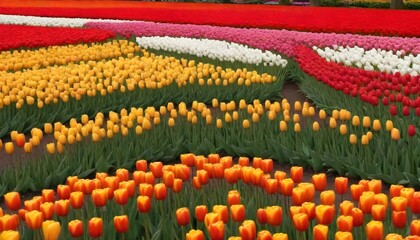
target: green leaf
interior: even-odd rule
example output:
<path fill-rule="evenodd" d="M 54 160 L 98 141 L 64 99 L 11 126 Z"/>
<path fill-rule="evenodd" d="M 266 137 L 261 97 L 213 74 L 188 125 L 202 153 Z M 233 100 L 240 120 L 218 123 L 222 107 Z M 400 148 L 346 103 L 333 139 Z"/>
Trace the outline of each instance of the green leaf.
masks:
<path fill-rule="evenodd" d="M 96 169 L 94 168 L 87 170 L 83 172 L 78 175 L 78 178 L 85 178 L 90 175 L 94 172 L 95 172 Z"/>

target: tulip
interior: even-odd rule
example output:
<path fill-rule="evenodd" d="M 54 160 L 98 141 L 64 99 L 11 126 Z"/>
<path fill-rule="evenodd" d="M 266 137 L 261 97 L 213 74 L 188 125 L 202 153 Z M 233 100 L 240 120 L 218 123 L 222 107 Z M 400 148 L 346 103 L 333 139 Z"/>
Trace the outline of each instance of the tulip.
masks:
<path fill-rule="evenodd" d="M 412 213 L 415 214 L 420 214 L 420 192 L 418 191 L 414 193 L 410 203 L 410 208 Z"/>
<path fill-rule="evenodd" d="M 313 239 L 318 240 L 327 240 L 328 238 L 328 226 L 320 224 L 313 226 Z"/>
<path fill-rule="evenodd" d="M 346 200 L 341 203 L 340 204 L 340 214 L 346 216 L 351 216 L 351 212 L 354 207 L 354 204 L 350 201 L 349 201 Z"/>
<path fill-rule="evenodd" d="M 230 205 L 230 211 L 232 220 L 236 222 L 243 222 L 245 218 L 245 206 L 241 204 Z"/>
<path fill-rule="evenodd" d="M 79 220 L 73 220 L 68 223 L 68 230 L 72 238 L 79 238 L 83 235 L 83 231 L 84 227 L 83 226 L 83 222 Z"/>
<path fill-rule="evenodd" d="M 301 232 L 306 231 L 308 231 L 307 230 L 309 226 L 309 222 L 308 215 L 304 213 L 298 213 L 294 215 L 293 216 L 293 222 L 295 229 Z"/>
<path fill-rule="evenodd" d="M 415 126 L 411 124 L 411 125 L 408 126 L 408 134 L 411 138 L 412 137 L 416 135 L 416 128 Z"/>
<path fill-rule="evenodd" d="M 405 211 L 407 207 L 407 202 L 408 202 L 406 198 L 404 197 L 393 197 L 391 200 L 391 207 L 393 211 Z"/>
<path fill-rule="evenodd" d="M 163 170 L 162 172 L 163 164 L 162 162 L 153 162 L 149 164 L 149 166 L 150 170 L 155 178 L 161 178 L 163 175 Z"/>
<path fill-rule="evenodd" d="M 350 190 L 353 201 L 354 201 L 358 202 L 364 190 L 363 186 L 358 184 L 353 184 L 350 186 Z"/>
<path fill-rule="evenodd" d="M 209 175 L 208 171 L 204 170 L 198 170 L 196 174 L 197 174 L 198 179 L 201 185 L 204 185 L 208 183 L 209 181 Z"/>
<path fill-rule="evenodd" d="M 168 188 L 172 188 L 173 187 L 173 183 L 175 178 L 175 174 L 173 172 L 169 171 L 164 171 L 163 174 L 163 182 Z"/>
<path fill-rule="evenodd" d="M 114 196 L 115 202 L 119 205 L 126 205 L 128 202 L 129 198 L 127 189 L 121 188 L 123 189 L 118 189 L 114 191 Z"/>
<path fill-rule="evenodd" d="M 322 192 L 321 191 L 320 198 L 321 204 L 326 205 L 334 205 L 335 201 L 335 192 L 331 190 L 327 190 Z"/>
<path fill-rule="evenodd" d="M 55 207 L 54 203 L 50 202 L 46 202 L 40 205 L 40 211 L 42 212 L 43 216 L 43 220 L 48 220 L 52 219 L 54 213 L 54 209 Z"/>
<path fill-rule="evenodd" d="M 278 181 L 280 185 L 280 182 L 286 178 L 286 173 L 282 171 L 275 171 L 274 176 L 275 179 L 278 180 Z"/>
<path fill-rule="evenodd" d="M 136 192 L 135 190 L 136 186 L 135 182 L 132 180 L 128 180 L 130 181 L 124 181 L 119 183 L 119 188 L 122 189 L 126 189 L 127 191 L 128 197 L 130 198 L 134 197 L 134 196 Z"/>
<path fill-rule="evenodd" d="M 114 227 L 117 233 L 124 233 L 128 231 L 129 227 L 129 223 L 128 216 L 126 215 L 122 215 L 120 216 L 115 216 L 114 219 Z"/>
<path fill-rule="evenodd" d="M 35 230 L 40 229 L 42 225 L 42 214 L 40 211 L 34 210 L 32 211 L 30 211 L 25 214 L 25 219 L 27 224 L 30 229 Z"/>
<path fill-rule="evenodd" d="M 410 206 L 415 192 L 414 188 L 403 188 L 402 190 L 401 188 L 400 195 L 401 197 L 405 197 L 407 200 L 408 205 Z"/>
<path fill-rule="evenodd" d="M 194 189 L 198 190 L 202 189 L 202 184 L 200 182 L 199 178 L 196 176 L 194 176 L 192 180 L 193 185 Z"/>
<path fill-rule="evenodd" d="M 316 214 L 316 218 L 319 224 L 328 225 L 333 221 L 334 215 L 334 206 L 328 205 L 318 205 L 315 210 Z"/>
<path fill-rule="evenodd" d="M 150 211 L 151 207 L 151 200 L 149 196 L 138 196 L 137 199 L 137 203 L 138 211 L 142 213 L 146 213 Z"/>
<path fill-rule="evenodd" d="M 292 193 L 292 201 L 293 205 L 298 206 L 300 206 L 304 201 L 305 203 L 305 190 L 301 188 L 295 187 L 297 188 L 293 188 Z"/>
<path fill-rule="evenodd" d="M 399 129 L 395 128 L 394 127 L 391 131 L 391 136 L 392 140 L 398 141 L 400 138 L 400 133 Z"/>
<path fill-rule="evenodd" d="M 213 213 L 215 213 L 219 215 L 220 219 L 221 220 L 225 223 L 227 223 L 229 219 L 228 210 L 227 206 L 223 205 L 214 205 L 213 208 Z"/>
<path fill-rule="evenodd" d="M 236 190 L 230 190 L 228 193 L 227 201 L 229 205 L 229 206 L 237 204 L 240 204 L 241 196 L 240 198 L 240 193 Z"/>
<path fill-rule="evenodd" d="M 207 213 L 208 213 L 208 210 L 206 205 L 200 205 L 196 206 L 195 210 L 195 214 L 197 221 L 202 222 L 203 222 L 205 218 Z"/>
<path fill-rule="evenodd" d="M 224 238 L 225 230 L 225 226 L 223 222 L 224 221 L 219 221 L 215 223 L 213 223 L 211 224 L 208 229 L 210 237 L 213 240 L 223 240 Z"/>
<path fill-rule="evenodd" d="M 267 219 L 267 223 L 272 226 L 277 226 L 281 225 L 283 212 L 281 207 L 279 206 L 270 206 L 265 209 L 266 211 Z"/>
<path fill-rule="evenodd" d="M 147 161 L 145 160 L 137 160 L 136 163 L 136 169 L 137 171 L 141 171 L 146 172 L 147 170 Z"/>
<path fill-rule="evenodd" d="M 180 157 L 181 163 L 189 167 L 193 167 L 195 162 L 195 155 L 192 153 L 187 153 L 185 154 L 181 154 Z"/>
<path fill-rule="evenodd" d="M 239 165 L 242 166 L 249 166 L 249 158 L 245 157 L 239 157 L 238 162 Z"/>
<path fill-rule="evenodd" d="M 14 146 L 13 142 L 8 142 L 4 144 L 4 148 L 6 152 L 6 153 L 10 155 L 13 154 L 14 150 Z"/>
<path fill-rule="evenodd" d="M 89 220 L 88 226 L 89 236 L 93 238 L 97 238 L 102 236 L 103 230 L 103 222 L 102 218 L 94 217 Z"/>
<path fill-rule="evenodd" d="M 189 224 L 190 222 L 190 213 L 188 208 L 184 207 L 176 210 L 176 219 L 179 226 L 185 226 Z"/>
<path fill-rule="evenodd" d="M 371 212 L 372 206 L 373 206 L 375 201 L 374 197 L 374 193 L 372 192 L 365 192 L 360 196 L 359 205 L 360 209 L 366 214 L 370 214 Z"/>
<path fill-rule="evenodd" d="M 20 209 L 21 205 L 21 201 L 20 194 L 17 192 L 9 192 L 4 195 L 4 200 L 6 205 L 8 209 L 12 211 L 16 211 Z"/>
<path fill-rule="evenodd" d="M 410 225 L 410 235 L 415 235 L 420 236 L 420 220 L 416 219 L 412 221 Z"/>
<path fill-rule="evenodd" d="M 50 189 L 43 189 L 42 192 L 42 201 L 45 202 L 54 202 L 55 200 L 55 195 L 54 190 Z"/>
<path fill-rule="evenodd" d="M 316 213 L 315 210 L 316 206 L 315 203 L 311 202 L 304 202 L 302 205 L 300 210 L 298 211 L 304 213 L 306 213 L 307 214 L 310 221 L 314 219 L 316 217 Z"/>
<path fill-rule="evenodd" d="M 379 221 L 370 221 L 366 226 L 366 236 L 368 240 L 382 240 L 383 238 L 384 232 L 383 223 Z"/>
<path fill-rule="evenodd" d="M 26 220 L 26 213 L 28 212 L 30 212 L 24 209 L 19 209 L 18 214 L 21 220 L 24 221 Z"/>
<path fill-rule="evenodd" d="M 261 224 L 266 224 L 268 221 L 267 213 L 266 209 L 260 208 L 257 211 L 257 221 Z"/>
<path fill-rule="evenodd" d="M 12 230 L 9 230 L 1 232 L 0 236 L 0 240 L 19 240 L 20 238 L 19 232 L 17 231 Z"/>
<path fill-rule="evenodd" d="M 201 230 L 197 230 L 191 229 L 186 235 L 186 240 L 203 240 L 205 239 L 204 234 Z"/>
<path fill-rule="evenodd" d="M 382 181 L 380 180 L 376 180 L 374 179 L 368 182 L 368 190 L 370 191 L 372 191 L 376 194 L 378 194 L 382 192 Z"/>
<path fill-rule="evenodd" d="M 207 213 L 204 218 L 204 222 L 207 229 L 209 229 L 211 224 L 215 223 L 221 220 L 221 218 L 218 213 L 217 213 L 211 212 L 213 213 Z"/>
<path fill-rule="evenodd" d="M 0 218 L 0 232 L 7 231 L 16 231 L 18 227 L 19 223 L 19 219 L 18 215 L 15 214 L 11 215 L 7 214 L 1 217 Z"/>
<path fill-rule="evenodd" d="M 392 233 L 388 234 L 385 238 L 385 240 L 401 240 L 405 239 L 400 235 L 395 233 Z M 408 239 L 407 237 L 406 239 Z"/>
<path fill-rule="evenodd" d="M 152 197 L 153 195 L 153 185 L 145 183 L 141 183 L 140 185 L 139 183 L 139 192 L 141 196 L 145 196 Z"/>
<path fill-rule="evenodd" d="M 337 218 L 337 227 L 339 231 L 350 232 L 352 232 L 353 226 L 353 217 L 351 216 L 346 216 L 342 215 Z"/>
<path fill-rule="evenodd" d="M 148 172 L 144 174 L 144 179 L 145 183 L 147 183 L 153 185 L 155 182 L 155 178 L 152 172 Z"/>
<path fill-rule="evenodd" d="M 51 220 L 47 220 L 42 223 L 42 227 L 43 235 L 45 240 L 54 240 L 58 239 L 61 229 L 60 223 L 56 221 Z"/>
<path fill-rule="evenodd" d="M 265 172 L 263 173 L 268 173 L 272 172 L 273 168 L 273 160 L 271 159 L 263 159 L 261 162 L 261 169 Z"/>
<path fill-rule="evenodd" d="M 173 187 L 172 189 L 174 193 L 177 193 L 181 191 L 182 190 L 183 182 L 181 179 L 177 178 L 175 178 L 174 181 Z"/>
<path fill-rule="evenodd" d="M 335 240 L 353 240 L 353 236 L 351 232 L 345 232 L 340 231 L 336 232 L 335 236 Z"/>
<path fill-rule="evenodd" d="M 395 197 L 399 197 L 400 195 L 401 190 L 405 187 L 401 185 L 391 185 L 389 190 L 391 199 Z"/>
<path fill-rule="evenodd" d="M 70 205 L 71 205 L 73 209 L 81 209 L 83 207 L 84 203 L 84 196 L 83 192 L 77 191 L 75 192 L 71 192 L 70 197 Z"/>
<path fill-rule="evenodd" d="M 336 177 L 335 180 L 335 191 L 339 194 L 341 195 L 346 193 L 348 190 L 348 178 L 344 177 Z"/>
<path fill-rule="evenodd" d="M 166 187 L 163 183 L 159 183 L 154 186 L 154 196 L 156 200 L 165 200 L 167 195 L 167 191 Z"/>
<path fill-rule="evenodd" d="M 293 182 L 300 183 L 302 181 L 303 177 L 303 169 L 302 167 L 294 166 L 293 166 L 290 171 L 291 171 L 290 174 L 293 181 Z"/>
<path fill-rule="evenodd" d="M 286 196 L 292 196 L 293 189 L 294 185 L 294 181 L 290 178 L 286 178 L 280 182 L 281 193 Z"/>
<path fill-rule="evenodd" d="M 312 183 L 317 191 L 324 191 L 326 188 L 327 181 L 325 173 L 319 173 L 321 174 L 316 174 L 312 176 Z"/>
<path fill-rule="evenodd" d="M 121 168 L 116 170 L 116 176 L 119 180 L 119 182 L 126 181 L 130 180 L 129 179 L 129 171 L 126 169 L 121 169 Z"/>
<path fill-rule="evenodd" d="M 226 168 L 224 171 L 224 177 L 227 182 L 231 184 L 235 184 L 239 179 L 240 175 L 240 173 L 239 169 L 235 168 Z"/>
<path fill-rule="evenodd" d="M 67 215 L 69 211 L 70 204 L 69 200 L 59 200 L 55 202 L 55 211 L 56 215 L 62 217 L 67 216 Z"/>
<path fill-rule="evenodd" d="M 96 189 L 92 191 L 92 193 L 91 197 L 96 207 L 102 207 L 106 205 L 107 203 L 108 198 L 108 194 L 109 188 L 105 188 L 107 189 Z"/>
<path fill-rule="evenodd" d="M 272 240 L 288 240 L 288 235 L 284 233 L 275 233 L 274 235 L 273 233 Z"/>
<path fill-rule="evenodd" d="M 392 219 L 393 225 L 397 228 L 402 229 L 400 228 L 405 228 L 406 226 L 407 219 L 407 215 L 406 211 L 392 211 Z"/>
<path fill-rule="evenodd" d="M 250 220 L 247 220 L 243 222 L 239 228 L 240 235 L 242 239 L 243 240 L 253 240 L 255 239 L 257 234 L 256 225 L 254 221 Z"/>
<path fill-rule="evenodd" d="M 57 188 L 57 193 L 58 199 L 69 199 L 70 197 L 71 190 L 69 186 L 67 185 L 58 185 Z"/>

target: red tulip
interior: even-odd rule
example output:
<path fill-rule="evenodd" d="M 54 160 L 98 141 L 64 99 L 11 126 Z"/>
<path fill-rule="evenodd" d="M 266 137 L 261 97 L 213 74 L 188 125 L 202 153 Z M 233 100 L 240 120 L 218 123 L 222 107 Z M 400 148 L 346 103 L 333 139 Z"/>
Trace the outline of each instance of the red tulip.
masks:
<path fill-rule="evenodd" d="M 109 188 L 104 188 L 106 189 L 96 189 L 92 191 L 92 195 L 91 196 L 94 203 L 96 207 L 102 207 L 106 205 L 108 198 L 108 194 Z"/>
<path fill-rule="evenodd" d="M 81 209 L 83 207 L 84 203 L 84 196 L 83 192 L 77 191 L 75 192 L 71 192 L 70 195 L 70 205 L 71 205 L 73 209 Z"/>
<path fill-rule="evenodd" d="M 149 164 L 149 166 L 150 170 L 155 178 L 161 178 L 163 175 L 163 163 L 161 162 L 153 162 Z"/>
<path fill-rule="evenodd" d="M 68 199 L 70 198 L 71 188 L 67 185 L 58 185 L 57 188 L 57 195 L 59 199 Z"/>
<path fill-rule="evenodd" d="M 353 226 L 353 217 L 351 216 L 344 216 L 342 215 L 337 218 L 337 225 L 338 231 L 351 232 L 352 232 Z"/>
<path fill-rule="evenodd" d="M 138 196 L 137 201 L 138 211 L 142 213 L 146 213 L 150 211 L 151 207 L 151 200 L 149 196 Z"/>
<path fill-rule="evenodd" d="M 90 219 L 88 224 L 89 236 L 93 238 L 97 238 L 102 236 L 103 232 L 103 222 L 102 218 L 95 217 L 91 219 Z"/>
<path fill-rule="evenodd" d="M 136 162 L 136 169 L 137 171 L 141 171 L 146 172 L 147 170 L 147 161 L 145 160 L 139 160 L 137 161 Z"/>
<path fill-rule="evenodd" d="M 190 213 L 188 208 L 184 207 L 176 210 L 176 219 L 179 226 L 184 226 L 189 224 L 190 222 Z"/>
<path fill-rule="evenodd" d="M 128 216 L 126 215 L 123 215 L 119 216 L 115 216 L 114 219 L 114 225 L 116 232 L 120 233 L 124 233 L 128 231 L 129 227 L 129 223 Z"/>
<path fill-rule="evenodd" d="M 205 217 L 208 212 L 207 207 L 206 205 L 199 205 L 197 206 L 196 206 L 195 210 L 195 214 L 197 221 L 202 222 L 204 221 Z"/>
<path fill-rule="evenodd" d="M 57 200 L 55 203 L 55 211 L 56 215 L 62 217 L 67 216 L 67 215 L 69 211 L 70 204 L 69 200 L 65 199 L 67 200 Z"/>
<path fill-rule="evenodd" d="M 415 235 L 420 236 L 420 220 L 416 219 L 417 220 L 413 220 L 410 225 L 410 233 L 411 235 Z"/>
<path fill-rule="evenodd" d="M 402 229 L 400 228 L 405 228 L 406 226 L 407 219 L 407 215 L 406 211 L 392 211 L 392 219 L 393 225 L 397 228 Z"/>
<path fill-rule="evenodd" d="M 163 183 L 159 183 L 154 186 L 154 195 L 156 200 L 165 200 L 167 195 L 167 191 L 166 187 Z"/>
<path fill-rule="evenodd" d="M 312 176 L 312 182 L 314 186 L 317 191 L 324 191 L 326 188 L 327 181 L 325 173 L 319 173 L 321 174 L 316 174 Z"/>
<path fill-rule="evenodd" d="M 412 136 L 416 135 L 416 127 L 413 125 L 409 125 L 408 130 L 408 134 L 410 137 L 414 137 Z"/>
<path fill-rule="evenodd" d="M 303 177 L 303 169 L 302 167 L 294 166 L 293 166 L 290 171 L 291 171 L 291 177 L 294 182 L 299 183 L 302 181 Z"/>
<path fill-rule="evenodd" d="M 219 221 L 215 223 L 213 223 L 211 224 L 208 229 L 210 237 L 213 240 L 223 240 L 224 238 L 225 230 L 225 226 L 223 222 L 224 221 Z"/>
<path fill-rule="evenodd" d="M 114 191 L 114 196 L 115 202 L 119 205 L 126 205 L 128 202 L 129 198 L 127 189 L 123 188 L 122 189 L 118 189 Z"/>
<path fill-rule="evenodd" d="M 79 237 L 83 236 L 83 231 L 84 227 L 83 226 L 83 222 L 79 220 L 73 220 L 68 223 L 68 229 L 70 234 L 72 238 L 81 238 Z"/>
<path fill-rule="evenodd" d="M 21 205 L 21 203 L 20 194 L 17 192 L 9 192 L 4 195 L 4 198 L 7 208 L 12 211 L 16 211 L 20 209 Z"/>
<path fill-rule="evenodd" d="M 339 194 L 341 195 L 346 193 L 348 190 L 348 178 L 344 177 L 336 177 L 335 180 L 335 191 Z"/>
<path fill-rule="evenodd" d="M 260 208 L 257 211 L 257 219 L 260 224 L 266 224 L 268 220 L 266 209 Z"/>
<path fill-rule="evenodd" d="M 410 203 L 410 208 L 412 212 L 412 213 L 416 214 L 420 214 L 420 192 L 418 191 L 414 193 Z"/>
<path fill-rule="evenodd" d="M 55 195 L 54 190 L 50 189 L 46 189 L 42 190 L 42 202 L 54 202 L 55 200 Z"/>

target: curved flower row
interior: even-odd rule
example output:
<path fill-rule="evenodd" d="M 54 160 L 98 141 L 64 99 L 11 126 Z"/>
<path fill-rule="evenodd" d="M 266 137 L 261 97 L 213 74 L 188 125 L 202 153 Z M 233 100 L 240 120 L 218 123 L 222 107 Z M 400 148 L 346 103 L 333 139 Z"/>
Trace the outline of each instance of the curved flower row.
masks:
<path fill-rule="evenodd" d="M 332 47 L 333 45 L 354 47 L 355 46 L 362 47 L 366 50 L 375 48 L 394 51 L 403 50 L 407 53 L 411 53 L 414 55 L 420 54 L 420 38 L 414 38 L 390 37 L 366 36 L 349 34 L 321 33 L 302 32 L 285 30 L 274 30 L 250 28 L 250 29 L 201 25 L 140 22 L 112 23 L 90 22 L 85 25 L 91 28 L 109 30 L 122 35 L 149 36 L 191 37 L 192 38 L 204 38 L 229 41 L 247 45 L 264 50 L 276 51 L 284 54 L 288 56 L 294 56 L 294 46 L 306 45 L 321 47 Z"/>
<path fill-rule="evenodd" d="M 318 53 L 322 57 L 329 61 L 337 63 L 341 63 L 347 66 L 357 66 L 358 68 L 362 68 L 369 71 L 379 70 L 381 72 L 391 73 L 395 74 L 397 72 L 401 73 L 401 75 L 409 74 L 412 76 L 416 76 L 420 74 L 420 54 L 414 55 L 410 53 L 409 54 L 399 50 L 395 53 L 391 51 L 387 51 L 373 48 L 369 50 L 365 50 L 364 48 L 354 47 L 333 46 L 333 48 L 325 47 L 327 48 L 319 48 L 313 45 L 312 49 Z"/>
<path fill-rule="evenodd" d="M 263 51 L 259 49 L 250 48 L 246 46 L 234 43 L 224 41 L 205 39 L 199 39 L 180 37 L 182 38 L 166 37 L 141 37 L 136 39 L 137 43 L 141 46 L 147 49 L 149 48 L 159 50 L 195 55 L 199 57 L 208 57 L 211 59 L 233 62 L 239 61 L 240 62 L 258 65 L 261 64 L 273 66 L 280 66 L 284 68 L 287 64 L 287 60 L 282 59 L 282 57 L 269 51 Z"/>
<path fill-rule="evenodd" d="M 135 165 L 136 171 L 130 173 L 127 169 L 121 168 L 117 169 L 113 177 L 104 172 L 97 172 L 94 179 L 80 179 L 76 176 L 68 176 L 66 184 L 58 185 L 56 189 L 43 189 L 42 194 L 22 202 L 19 192 L 10 192 L 5 195 L 6 215 L 0 208 L 0 237 L 15 240 L 22 236 L 37 239 L 79 238 L 85 236 L 96 238 L 114 239 L 118 237 L 133 239 L 143 236 L 150 240 L 152 235 L 166 239 L 174 235 L 185 235 L 189 240 L 202 239 L 207 235 L 211 240 L 234 239 L 238 236 L 242 239 L 296 239 L 300 237 L 321 240 L 334 238 L 338 240 L 353 239 L 381 240 L 402 239 L 418 239 L 420 235 L 420 221 L 416 218 L 420 211 L 420 192 L 398 185 L 391 185 L 387 194 L 383 193 L 384 188 L 380 180 L 364 180 L 351 184 L 346 177 L 335 177 L 334 187 L 327 187 L 327 176 L 323 173 L 313 175 L 309 178 L 304 178 L 303 167 L 294 166 L 287 172 L 273 169 L 273 159 L 254 158 L 240 157 L 234 160 L 231 156 L 181 154 L 181 164 L 165 165 L 159 161 L 148 164 L 145 160 L 136 160 Z M 315 198 L 319 198 L 319 203 L 315 203 Z M 338 195 L 342 201 L 335 200 Z"/>

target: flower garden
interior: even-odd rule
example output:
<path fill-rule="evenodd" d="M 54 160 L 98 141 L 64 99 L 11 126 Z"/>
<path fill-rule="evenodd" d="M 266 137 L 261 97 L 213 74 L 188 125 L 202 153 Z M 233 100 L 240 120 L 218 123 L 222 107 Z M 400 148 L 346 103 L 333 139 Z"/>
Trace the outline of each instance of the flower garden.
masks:
<path fill-rule="evenodd" d="M 65 1 L 58 5 L 53 1 L 34 1 L 23 4 L 16 1 L 0 2 L 0 239 L 232 239 L 370 239 L 420 239 L 420 61 L 420 13 L 415 11 L 252 5 L 236 5 L 232 8 L 222 4 L 184 3 Z M 296 84 L 306 100 L 298 101 L 285 98 L 283 90 L 287 84 Z"/>

